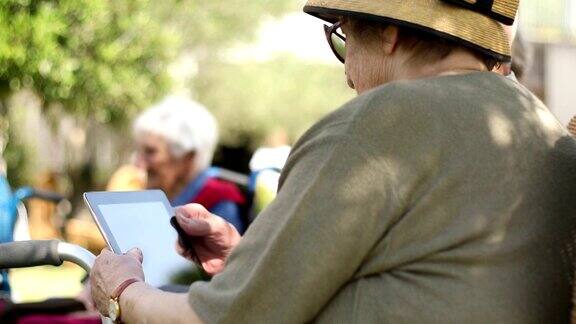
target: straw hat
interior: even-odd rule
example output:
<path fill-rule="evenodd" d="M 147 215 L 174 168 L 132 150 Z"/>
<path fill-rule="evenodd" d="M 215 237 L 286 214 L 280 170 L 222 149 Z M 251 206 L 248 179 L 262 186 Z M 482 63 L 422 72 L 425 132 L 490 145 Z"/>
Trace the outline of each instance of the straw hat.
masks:
<path fill-rule="evenodd" d="M 505 33 L 503 25 L 512 25 L 518 9 L 519 0 L 308 0 L 304 8 L 305 12 L 330 22 L 336 22 L 339 17 L 343 16 L 375 20 L 425 31 L 447 39 L 451 39 L 504 62 L 509 62 L 511 58 L 511 47 Z"/>
<path fill-rule="evenodd" d="M 568 127 L 567 127 L 572 136 L 575 136 L 576 138 L 576 114 L 571 120 L 568 125 Z"/>

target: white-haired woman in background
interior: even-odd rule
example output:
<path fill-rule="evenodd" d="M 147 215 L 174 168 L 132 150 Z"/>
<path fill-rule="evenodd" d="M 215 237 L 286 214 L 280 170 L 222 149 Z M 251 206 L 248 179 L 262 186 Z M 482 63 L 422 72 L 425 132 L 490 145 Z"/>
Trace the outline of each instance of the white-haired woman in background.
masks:
<path fill-rule="evenodd" d="M 142 113 L 136 120 L 134 126 L 134 135 L 137 147 L 137 165 L 145 170 L 147 175 L 147 188 L 152 189 L 160 189 L 164 191 L 170 200 L 173 206 L 183 205 L 189 203 L 200 203 L 213 213 L 222 217 L 235 226 L 238 231 L 242 233 L 245 227 L 241 218 L 239 206 L 245 202 L 240 190 L 234 185 L 211 176 L 210 167 L 213 155 L 218 139 L 217 123 L 214 118 L 205 107 L 191 100 L 180 97 L 168 97 L 158 104 L 151 107 Z"/>

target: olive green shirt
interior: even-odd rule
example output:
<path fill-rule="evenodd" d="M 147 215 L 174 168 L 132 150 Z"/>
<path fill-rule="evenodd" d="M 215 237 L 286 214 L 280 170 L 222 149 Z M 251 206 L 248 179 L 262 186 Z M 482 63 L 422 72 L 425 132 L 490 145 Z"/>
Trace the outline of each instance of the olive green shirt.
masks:
<path fill-rule="evenodd" d="M 314 321 L 325 323 L 560 323 L 569 321 L 576 207 L 576 144 L 545 106 L 521 85 L 492 73 L 471 73 L 392 83 L 372 90 L 354 99 L 313 126 L 296 144 L 281 177 L 278 196 L 258 217 L 228 259 L 225 270 L 211 281 L 192 284 L 189 294 L 190 304 L 206 323 L 300 323 Z"/>

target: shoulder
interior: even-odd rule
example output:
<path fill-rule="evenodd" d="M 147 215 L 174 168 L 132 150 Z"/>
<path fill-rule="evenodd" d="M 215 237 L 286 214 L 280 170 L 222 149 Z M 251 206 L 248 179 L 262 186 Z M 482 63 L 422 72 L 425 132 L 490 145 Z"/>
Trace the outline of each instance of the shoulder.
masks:
<path fill-rule="evenodd" d="M 342 132 L 360 145 L 379 145 L 385 139 L 388 144 L 392 141 L 401 142 L 407 142 L 414 138 L 438 132 L 446 120 L 440 117 L 444 108 L 451 99 L 446 97 L 442 93 L 449 93 L 448 86 L 438 84 L 438 80 L 431 79 L 425 80 L 405 81 L 390 83 L 371 90 L 359 96 L 339 109 L 348 112 L 348 122 Z"/>
<path fill-rule="evenodd" d="M 451 136 L 451 130 L 463 121 L 473 123 L 480 122 L 486 118 L 485 114 L 489 111 L 519 110 L 522 105 L 520 101 L 529 102 L 535 104 L 533 95 L 513 81 L 491 72 L 435 77 L 395 82 L 375 88 L 358 97 L 360 104 L 354 114 L 353 122 L 350 126 L 349 132 L 356 134 L 374 135 L 374 132 L 381 133 L 390 130 L 400 133 L 407 132 L 420 137 L 433 135 L 436 137 Z"/>
<path fill-rule="evenodd" d="M 515 103 L 509 102 L 514 94 L 523 95 L 515 83 L 493 73 L 471 73 L 466 75 L 445 76 L 422 79 L 393 82 L 373 89 L 356 97 L 325 117 L 308 130 L 295 145 L 293 153 L 310 151 L 317 147 L 329 148 L 336 146 L 343 141 L 354 143 L 359 147 L 367 146 L 369 151 L 382 150 L 382 145 L 394 145 L 386 149 L 397 149 L 396 145 L 432 145 L 437 148 L 451 140 L 452 132 L 462 120 L 467 120 L 472 124 L 478 121 L 483 107 L 489 99 L 495 107 L 509 107 Z"/>
<path fill-rule="evenodd" d="M 384 130 L 397 130 L 403 128 L 414 128 L 413 124 L 429 125 L 424 121 L 432 119 L 431 99 L 437 90 L 431 89 L 427 82 L 415 81 L 403 81 L 380 86 L 354 98 L 323 118 L 311 127 L 295 144 L 292 154 L 302 151 L 308 151 L 313 146 L 327 147 L 336 145 L 340 142 L 345 141 L 357 142 L 360 146 L 375 139 L 380 138 Z"/>
<path fill-rule="evenodd" d="M 303 139 L 322 134 L 340 134 L 356 131 L 356 127 L 368 127 L 372 125 L 383 126 L 387 124 L 392 124 L 398 127 L 403 125 L 396 124 L 397 118 L 405 118 L 409 116 L 415 118 L 422 115 L 426 116 L 446 102 L 457 100 L 450 88 L 460 81 L 449 78 L 429 78 L 427 79 L 399 81 L 377 87 L 358 96 L 343 105 L 316 123 L 305 135 Z"/>
<path fill-rule="evenodd" d="M 403 117 L 405 122 L 418 118 L 432 118 L 433 114 L 441 114 L 445 110 L 450 110 L 452 106 L 459 104 L 465 104 L 467 100 L 474 100 L 473 94 L 478 94 L 482 92 L 481 88 L 477 87 L 478 81 L 492 76 L 461 76 L 454 76 L 434 77 L 415 80 L 408 80 L 393 82 L 373 89 L 360 96 L 362 104 L 356 113 L 355 120 L 375 124 L 392 124 L 399 127 L 394 118 Z"/>

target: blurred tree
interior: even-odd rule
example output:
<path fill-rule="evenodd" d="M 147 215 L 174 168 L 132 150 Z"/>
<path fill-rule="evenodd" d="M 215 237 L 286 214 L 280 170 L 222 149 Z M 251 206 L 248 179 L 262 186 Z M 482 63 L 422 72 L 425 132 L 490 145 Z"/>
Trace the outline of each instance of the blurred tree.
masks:
<path fill-rule="evenodd" d="M 220 123 L 222 141 L 228 145 L 241 145 L 246 133 L 253 135 L 253 145 L 277 127 L 284 128 L 293 140 L 297 137 L 321 117 L 353 97 L 354 93 L 347 85 L 342 66 L 301 61 L 291 56 L 280 56 L 269 61 L 260 63 L 253 62 L 233 63 L 215 65 L 204 69 L 204 73 L 198 75 L 195 84 L 195 91 L 198 95 L 199 100 L 212 109 Z"/>
<path fill-rule="evenodd" d="M 178 52 L 178 38 L 170 28 L 164 26 L 149 9 L 149 0 L 2 0 L 0 4 L 0 119 L 1 123 L 0 136 L 9 143 L 4 154 L 8 163 L 8 176 L 14 185 L 33 182 L 26 172 L 34 161 L 26 158 L 32 156 L 25 144 L 21 139 L 22 133 L 37 131 L 19 129 L 18 125 L 10 125 L 9 110 L 18 110 L 26 107 L 10 106 L 12 95 L 24 89 L 30 90 L 40 98 L 44 117 L 53 125 L 54 135 L 58 134 L 59 121 L 65 116 L 72 116 L 85 128 L 93 128 L 103 124 L 111 124 L 118 128 L 126 124 L 136 112 L 160 97 L 170 88 L 170 79 L 166 69 Z M 94 173 L 87 174 L 81 171 L 94 164 L 97 155 L 94 150 L 87 150 L 84 159 L 78 163 L 68 161 L 61 168 L 69 173 L 77 194 L 94 187 Z M 88 133 L 86 147 L 94 147 L 99 140 Z M 73 147 L 66 147 L 65 152 L 69 156 Z"/>
<path fill-rule="evenodd" d="M 101 144 L 91 131 L 105 123 L 112 124 L 119 133 L 126 134 L 126 122 L 140 110 L 146 107 L 170 89 L 171 83 L 167 73 L 169 65 L 184 57 L 192 60 L 193 77 L 186 86 L 192 88 L 197 98 L 215 112 L 220 122 L 224 143 L 231 145 L 242 145 L 248 137 L 254 143 L 277 125 L 286 128 L 293 138 L 298 135 L 323 114 L 350 98 L 353 94 L 346 87 L 341 67 L 308 63 L 287 56 L 263 63 L 244 62 L 230 63 L 225 54 L 233 45 L 253 40 L 263 18 L 279 16 L 291 10 L 301 10 L 301 0 L 266 0 L 262 1 L 240 0 L 216 1 L 182 0 L 149 1 L 141 0 L 2 0 L 0 4 L 0 110 L 0 118 L 5 115 L 7 97 L 22 88 L 32 89 L 42 100 L 44 115 L 57 123 L 63 115 L 71 115 L 82 122 L 79 127 L 86 129 L 85 158 L 83 162 L 64 168 L 80 175 L 86 165 L 96 165 L 97 147 Z M 119 139 L 129 141 L 129 135 Z M 71 179 L 75 184 L 82 181 Z M 117 147 L 126 147 L 120 142 Z"/>
<path fill-rule="evenodd" d="M 182 54 L 192 57 L 196 64 L 196 71 L 189 83 L 196 98 L 214 112 L 219 122 L 222 143 L 231 146 L 242 146 L 249 142 L 254 146 L 271 130 L 278 127 L 285 128 L 293 139 L 297 137 L 322 115 L 352 97 L 353 93 L 346 85 L 342 67 L 302 61 L 288 55 L 278 57 L 266 62 L 255 62 L 245 61 L 232 63 L 226 55 L 232 46 L 253 41 L 263 19 L 278 17 L 287 12 L 301 11 L 302 0 L 266 0 L 262 1 L 240 0 L 217 1 L 181 0 L 169 0 L 162 2 L 154 2 L 152 6 L 162 19 L 175 28 L 182 37 Z"/>
<path fill-rule="evenodd" d="M 0 4 L 0 97 L 6 110 L 6 99 L 9 94 L 22 88 L 32 89 L 41 97 L 44 107 L 48 109 L 55 105 L 61 106 L 63 110 L 82 118 L 94 119 L 99 122 L 122 123 L 138 109 L 146 105 L 164 92 L 169 87 L 166 66 L 175 53 L 176 38 L 153 17 L 144 0 L 98 0 L 2 0 Z"/>
<path fill-rule="evenodd" d="M 275 18 L 290 11 L 301 9 L 301 0 L 264 0 L 260 1 L 244 0 L 211 1 L 189 0 L 167 0 L 150 2 L 150 9 L 163 24 L 172 28 L 181 40 L 178 59 L 173 66 L 176 71 L 175 76 L 181 84 L 182 89 L 187 90 L 197 81 L 196 77 L 203 74 L 205 70 L 214 70 L 213 66 L 217 66 L 227 62 L 225 57 L 228 50 L 235 45 L 252 41 L 260 30 L 262 21 L 268 18 Z"/>
<path fill-rule="evenodd" d="M 14 128 L 8 128 L 9 135 L 6 137 L 12 139 L 7 142 L 4 155 L 3 155 L 6 165 L 6 170 L 9 177 L 9 183 L 15 187 L 19 187 L 27 184 L 29 179 L 27 179 L 30 169 L 30 165 L 29 161 L 33 158 L 33 152 L 31 152 L 30 148 L 20 141 L 19 137 L 14 135 Z"/>
<path fill-rule="evenodd" d="M 231 42 L 247 41 L 252 39 L 258 29 L 263 18 L 277 16 L 289 10 L 299 8 L 299 0 L 264 0 L 258 1 L 244 0 L 211 1 L 193 0 L 165 0 L 150 2 L 150 8 L 161 21 L 170 26 L 179 34 L 182 40 L 182 47 L 185 52 L 192 53 L 198 60 L 215 59 L 214 54 L 229 46 Z"/>

